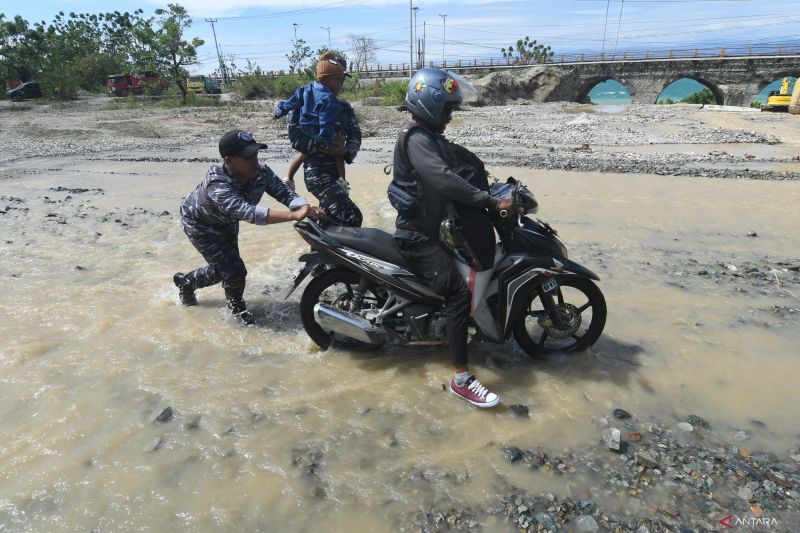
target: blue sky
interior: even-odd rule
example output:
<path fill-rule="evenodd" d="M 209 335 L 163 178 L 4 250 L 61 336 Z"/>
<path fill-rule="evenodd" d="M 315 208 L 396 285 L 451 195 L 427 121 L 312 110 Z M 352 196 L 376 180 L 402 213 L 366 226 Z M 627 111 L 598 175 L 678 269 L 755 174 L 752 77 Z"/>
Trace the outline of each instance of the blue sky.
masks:
<path fill-rule="evenodd" d="M 444 34 L 444 54 L 447 60 L 501 58 L 500 49 L 527 35 L 552 46 L 556 54 L 593 53 L 616 51 L 686 49 L 764 44 L 800 47 L 800 11 L 797 0 L 552 0 L 504 1 L 470 0 L 463 2 L 415 0 L 417 38 L 426 37 L 426 56 L 428 60 L 441 61 Z M 211 72 L 217 64 L 211 27 L 204 19 L 214 17 L 218 41 L 224 55 L 234 57 L 237 65 L 242 68 L 249 60 L 266 70 L 285 69 L 294 31 L 315 50 L 328 43 L 328 27 L 332 47 L 348 51 L 347 34 L 366 35 L 375 40 L 378 48 L 377 62 L 382 64 L 409 62 L 409 2 L 386 0 L 296 0 L 276 1 L 254 0 L 185 0 L 180 2 L 195 19 L 188 35 L 201 37 L 206 43 L 199 51 L 200 64 L 190 69 L 196 72 Z M 68 2 L 49 0 L 26 2 L 0 0 L 0 10 L 8 19 L 18 14 L 30 21 L 43 20 L 50 21 L 59 10 L 92 13 L 111 10 L 132 11 L 141 7 L 147 16 L 167 2 L 119 0 L 113 3 L 90 0 Z M 447 14 L 445 27 L 440 14 Z"/>

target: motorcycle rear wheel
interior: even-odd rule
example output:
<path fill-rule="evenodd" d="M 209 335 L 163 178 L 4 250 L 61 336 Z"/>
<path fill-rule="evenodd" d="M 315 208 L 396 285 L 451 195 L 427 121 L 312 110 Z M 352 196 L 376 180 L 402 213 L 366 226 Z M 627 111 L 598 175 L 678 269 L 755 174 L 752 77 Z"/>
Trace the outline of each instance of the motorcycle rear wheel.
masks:
<path fill-rule="evenodd" d="M 533 357 L 550 352 L 578 352 L 586 349 L 595 343 L 604 329 L 607 313 L 606 303 L 602 292 L 591 280 L 569 276 L 557 276 L 559 287 L 554 296 L 555 304 L 561 313 L 566 325 L 564 329 L 558 329 L 552 322 L 540 299 L 537 288 L 531 288 L 525 296 L 526 300 L 523 309 L 516 321 L 513 330 L 514 339 L 523 350 Z"/>
<path fill-rule="evenodd" d="M 324 303 L 347 310 L 354 293 L 354 289 L 358 287 L 360 276 L 353 272 L 342 270 L 329 270 L 317 276 L 311 280 L 303 292 L 300 304 L 301 320 L 305 330 L 311 339 L 322 349 L 334 347 L 358 351 L 365 351 L 377 349 L 381 345 L 368 343 L 340 335 L 323 329 L 316 321 L 314 317 L 314 306 L 318 303 Z M 369 289 L 364 296 L 364 305 L 374 304 L 378 309 L 383 303 Z"/>

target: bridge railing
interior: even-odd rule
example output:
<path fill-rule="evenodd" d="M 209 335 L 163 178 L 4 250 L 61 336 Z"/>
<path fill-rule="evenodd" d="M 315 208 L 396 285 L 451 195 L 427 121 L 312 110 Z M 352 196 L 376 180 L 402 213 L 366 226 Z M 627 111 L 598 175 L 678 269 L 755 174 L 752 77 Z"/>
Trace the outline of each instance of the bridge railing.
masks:
<path fill-rule="evenodd" d="M 593 54 L 582 53 L 570 54 L 557 54 L 543 63 L 533 62 L 529 64 L 549 64 L 553 65 L 607 62 L 619 62 L 721 58 L 735 58 L 759 56 L 763 57 L 800 56 L 800 46 L 779 46 L 753 45 L 722 48 L 696 48 L 635 51 L 610 52 Z M 456 71 L 487 70 L 528 66 L 502 58 L 476 59 L 419 62 L 412 65 L 415 71 L 424 67 L 443 68 Z M 409 63 L 397 64 L 374 64 L 353 72 L 361 78 L 401 78 L 409 76 Z M 275 77 L 290 74 L 290 72 L 281 70 L 262 72 L 263 77 Z"/>
<path fill-rule="evenodd" d="M 557 54 L 545 62 L 532 62 L 528 64 L 559 64 L 669 60 L 678 60 L 712 58 L 731 58 L 761 56 L 789 56 L 800 55 L 800 46 L 777 46 L 754 45 L 730 47 L 671 49 L 589 54 L 585 53 L 567 54 Z M 441 68 L 458 71 L 528 66 L 503 58 L 475 59 L 446 61 L 417 63 L 413 65 L 414 71 L 424 67 Z M 355 72 L 361 78 L 407 77 L 409 73 L 409 62 L 400 64 L 370 65 Z"/>

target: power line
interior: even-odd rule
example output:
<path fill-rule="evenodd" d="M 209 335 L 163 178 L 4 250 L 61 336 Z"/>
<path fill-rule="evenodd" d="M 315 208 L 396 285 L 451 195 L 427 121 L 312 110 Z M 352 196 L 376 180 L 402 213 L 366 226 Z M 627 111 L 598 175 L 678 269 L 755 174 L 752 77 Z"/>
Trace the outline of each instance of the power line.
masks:
<path fill-rule="evenodd" d="M 623 10 L 624 4 L 624 0 L 621 1 L 618 23 L 618 28 L 615 43 L 614 50 L 614 54 L 616 54 L 618 41 L 619 41 L 619 36 L 621 24 Z"/>

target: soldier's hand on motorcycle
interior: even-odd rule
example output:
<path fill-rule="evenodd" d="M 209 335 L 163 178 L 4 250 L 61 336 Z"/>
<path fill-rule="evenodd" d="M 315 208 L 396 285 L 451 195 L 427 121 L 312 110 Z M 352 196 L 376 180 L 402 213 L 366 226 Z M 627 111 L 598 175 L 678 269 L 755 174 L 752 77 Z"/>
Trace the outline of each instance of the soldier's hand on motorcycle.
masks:
<path fill-rule="evenodd" d="M 311 211 L 312 207 L 306 204 L 292 211 L 290 215 L 291 220 L 298 221 L 302 220 L 308 216 L 311 216 Z"/>
<path fill-rule="evenodd" d="M 307 216 L 318 222 L 327 218 L 326 214 L 322 208 L 317 206 L 311 206 L 311 207 Z"/>

